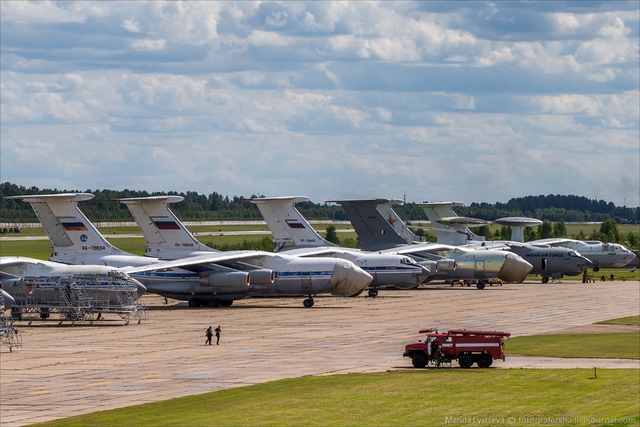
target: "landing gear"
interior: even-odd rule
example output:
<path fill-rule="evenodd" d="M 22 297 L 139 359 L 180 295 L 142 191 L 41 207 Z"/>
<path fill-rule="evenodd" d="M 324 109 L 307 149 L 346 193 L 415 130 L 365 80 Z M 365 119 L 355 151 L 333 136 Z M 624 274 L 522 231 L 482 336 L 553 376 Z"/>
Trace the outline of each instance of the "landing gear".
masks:
<path fill-rule="evenodd" d="M 310 296 L 307 300 L 306 298 L 303 303 L 304 307 L 309 308 L 313 307 L 314 303 L 314 301 L 313 297 Z"/>
<path fill-rule="evenodd" d="M 598 272 L 599 271 L 599 267 L 594 267 L 593 270 L 594 272 Z"/>
<path fill-rule="evenodd" d="M 188 301 L 189 308 L 190 307 L 199 307 L 202 305 L 202 301 L 200 299 L 196 298 L 193 298 Z"/>
<path fill-rule="evenodd" d="M 548 283 L 549 279 L 547 276 L 543 276 L 541 280 L 543 284 L 544 282 L 545 284 Z"/>
<path fill-rule="evenodd" d="M 370 289 L 368 292 L 368 296 L 374 298 L 378 296 L 378 290 L 376 289 Z"/>
<path fill-rule="evenodd" d="M 485 284 L 486 285 L 484 280 L 479 280 L 476 285 L 478 290 L 479 288 L 480 290 L 485 288 Z"/>

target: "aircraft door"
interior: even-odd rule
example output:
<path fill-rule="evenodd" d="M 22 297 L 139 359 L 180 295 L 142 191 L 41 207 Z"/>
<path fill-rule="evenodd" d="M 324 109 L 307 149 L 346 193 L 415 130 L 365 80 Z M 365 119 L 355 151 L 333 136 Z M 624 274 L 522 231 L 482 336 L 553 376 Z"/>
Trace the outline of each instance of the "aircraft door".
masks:
<path fill-rule="evenodd" d="M 484 260 L 475 260 L 474 272 L 475 272 L 476 277 L 484 277 L 485 275 L 485 264 Z"/>
<path fill-rule="evenodd" d="M 307 290 L 311 288 L 312 283 L 311 282 L 311 272 L 307 271 L 303 271 L 301 275 L 301 282 L 302 288 L 303 290 Z"/>
<path fill-rule="evenodd" d="M 547 270 L 548 266 L 547 258 L 542 258 L 541 261 L 541 268 L 544 273 Z"/>

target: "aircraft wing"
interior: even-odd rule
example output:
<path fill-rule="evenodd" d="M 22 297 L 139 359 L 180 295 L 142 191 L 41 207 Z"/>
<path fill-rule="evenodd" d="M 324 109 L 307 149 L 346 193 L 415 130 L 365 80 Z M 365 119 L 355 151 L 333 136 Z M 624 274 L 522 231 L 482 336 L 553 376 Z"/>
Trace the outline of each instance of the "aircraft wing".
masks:
<path fill-rule="evenodd" d="M 288 255 L 306 257 L 331 256 L 337 253 L 343 253 L 345 250 L 345 248 L 339 247 L 309 247 L 305 248 L 302 248 L 287 250 L 278 253 Z"/>
<path fill-rule="evenodd" d="M 130 267 L 121 268 L 128 274 L 176 268 L 180 268 L 188 270 L 196 269 L 199 267 L 207 267 L 212 264 L 229 263 L 239 261 L 249 261 L 253 259 L 265 257 L 265 252 L 239 251 L 241 252 L 213 252 L 210 254 L 191 257 L 168 261 L 161 261 L 142 266 Z"/>
<path fill-rule="evenodd" d="M 436 243 L 429 243 L 425 244 L 414 244 L 385 249 L 378 252 L 388 254 L 411 255 L 411 254 L 426 253 L 436 254 L 445 251 L 450 252 L 457 251 L 462 252 L 466 249 L 449 245 Z"/>
<path fill-rule="evenodd" d="M 574 242 L 575 240 L 564 238 L 549 238 L 545 239 L 542 239 L 526 242 L 532 245 L 552 245 L 556 244 Z"/>

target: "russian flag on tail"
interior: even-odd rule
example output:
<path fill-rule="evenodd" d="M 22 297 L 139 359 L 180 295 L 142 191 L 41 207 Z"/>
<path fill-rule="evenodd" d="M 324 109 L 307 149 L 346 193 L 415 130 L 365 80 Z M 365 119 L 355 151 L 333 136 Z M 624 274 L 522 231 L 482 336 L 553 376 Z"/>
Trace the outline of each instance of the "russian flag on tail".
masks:
<path fill-rule="evenodd" d="M 300 221 L 293 219 L 285 219 L 286 222 L 290 228 L 299 229 L 304 229 L 305 227 Z"/>
<path fill-rule="evenodd" d="M 174 221 L 154 221 L 154 223 L 159 230 L 179 230 L 180 228 L 178 224 Z"/>

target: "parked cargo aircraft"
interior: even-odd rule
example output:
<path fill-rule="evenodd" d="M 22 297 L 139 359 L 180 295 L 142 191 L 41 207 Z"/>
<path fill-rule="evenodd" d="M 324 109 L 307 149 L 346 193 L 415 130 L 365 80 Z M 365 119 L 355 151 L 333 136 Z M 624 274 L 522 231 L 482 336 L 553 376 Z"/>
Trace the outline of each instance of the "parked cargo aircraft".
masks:
<path fill-rule="evenodd" d="M 525 262 L 512 254 L 488 254 L 480 251 L 476 254 L 471 253 L 471 259 L 462 250 L 446 245 L 434 244 L 406 247 L 397 247 L 389 248 L 394 245 L 386 245 L 387 249 L 381 250 L 382 245 L 375 243 L 373 248 L 365 247 L 359 248 L 366 252 L 370 248 L 378 253 L 409 256 L 428 263 L 431 267 L 432 273 L 427 279 L 441 278 L 486 279 L 495 276 L 494 272 L 511 271 L 518 268 L 517 264 L 521 263 L 528 268 L 532 267 Z M 294 207 L 296 201 L 309 200 L 303 197 L 288 197 L 290 198 L 257 199 L 263 215 L 269 224 L 276 241 L 282 244 L 293 241 L 297 247 L 304 247 L 325 246 L 330 243 L 322 239 Z M 389 230 L 383 229 L 379 236 L 385 239 Z M 383 220 L 383 226 L 390 228 L 389 223 Z M 359 235 L 359 227 L 353 226 Z M 477 259 L 472 257 L 478 255 Z"/>
<path fill-rule="evenodd" d="M 604 243 L 600 241 L 582 241 L 570 239 L 554 238 L 531 241 L 527 243 L 537 246 L 540 245 L 547 245 L 555 247 L 561 247 L 575 250 L 589 259 L 593 262 L 593 271 L 599 271 L 599 268 L 618 268 L 626 266 L 636 258 L 636 255 L 621 244 L 613 243 Z"/>
<path fill-rule="evenodd" d="M 116 199 L 127 206 L 140 227 L 147 242 L 147 253 L 162 259 L 173 259 L 190 256 L 207 254 L 214 250 L 197 241 L 168 207 L 168 204 L 183 201 L 181 196 L 153 196 L 137 198 Z M 429 270 L 419 265 L 412 258 L 379 254 L 375 255 L 360 254 L 334 247 L 326 250 L 315 250 L 308 262 L 312 262 L 319 257 L 329 257 L 348 260 L 364 270 L 374 278 L 371 285 L 376 286 L 395 284 L 401 287 L 415 287 L 429 274 Z M 295 256 L 307 255 L 295 251 Z M 288 257 L 294 253 L 288 252 L 284 255 Z M 312 298 L 307 304 L 313 304 Z"/>
<path fill-rule="evenodd" d="M 146 256 L 136 256 L 116 248 L 107 241 L 79 209 L 76 203 L 95 197 L 89 193 L 40 195 L 12 197 L 31 204 L 53 244 L 53 253 L 50 260 L 71 264 L 101 264 L 119 267 L 136 267 L 127 271 L 143 283 L 149 291 L 174 299 L 187 300 L 192 308 L 203 305 L 216 306 L 230 306 L 233 301 L 252 295 L 298 295 L 309 296 L 304 305 L 311 306 L 314 294 L 329 293 L 339 296 L 357 296 L 368 286 L 372 279 L 370 275 L 349 261 L 332 258 L 322 258 L 308 259 L 259 251 L 244 251 L 220 252 L 209 250 L 199 256 L 162 262 L 147 252 Z M 198 242 L 184 242 L 185 247 L 194 251 L 201 247 Z M 149 264 L 161 265 L 165 268 L 160 271 L 150 271 Z M 161 224 L 161 228 L 170 229 L 178 224 Z"/>
<path fill-rule="evenodd" d="M 0 289 L 0 315 L 7 309 L 11 308 L 11 306 L 15 303 L 15 299 L 12 296 L 2 289 Z"/>
<path fill-rule="evenodd" d="M 452 208 L 460 202 L 436 202 L 420 204 L 424 209 L 432 225 L 438 236 L 438 241 L 444 243 L 462 245 L 469 248 L 498 250 L 510 250 L 530 262 L 533 267 L 530 274 L 541 275 L 543 283 L 547 283 L 550 279 L 560 278 L 565 275 L 572 276 L 581 274 L 593 262 L 574 250 L 570 249 L 539 245 L 535 245 L 512 241 L 498 241 L 488 242 L 482 237 L 476 235 L 468 228 L 471 223 L 456 215 Z M 452 221 L 453 218 L 460 218 L 460 221 Z M 449 221 L 442 221 L 443 217 Z"/>
<path fill-rule="evenodd" d="M 144 309 L 138 300 L 146 291 L 145 287 L 138 281 L 129 276 L 124 270 L 102 265 L 70 265 L 24 257 L 0 257 L 0 277 L 4 287 L 14 298 L 13 310 L 21 316 L 25 314 L 32 319 L 46 319 L 55 311 L 68 320 L 83 320 L 91 318 L 96 313 L 115 313 L 129 321 L 130 315 L 142 319 Z"/>

